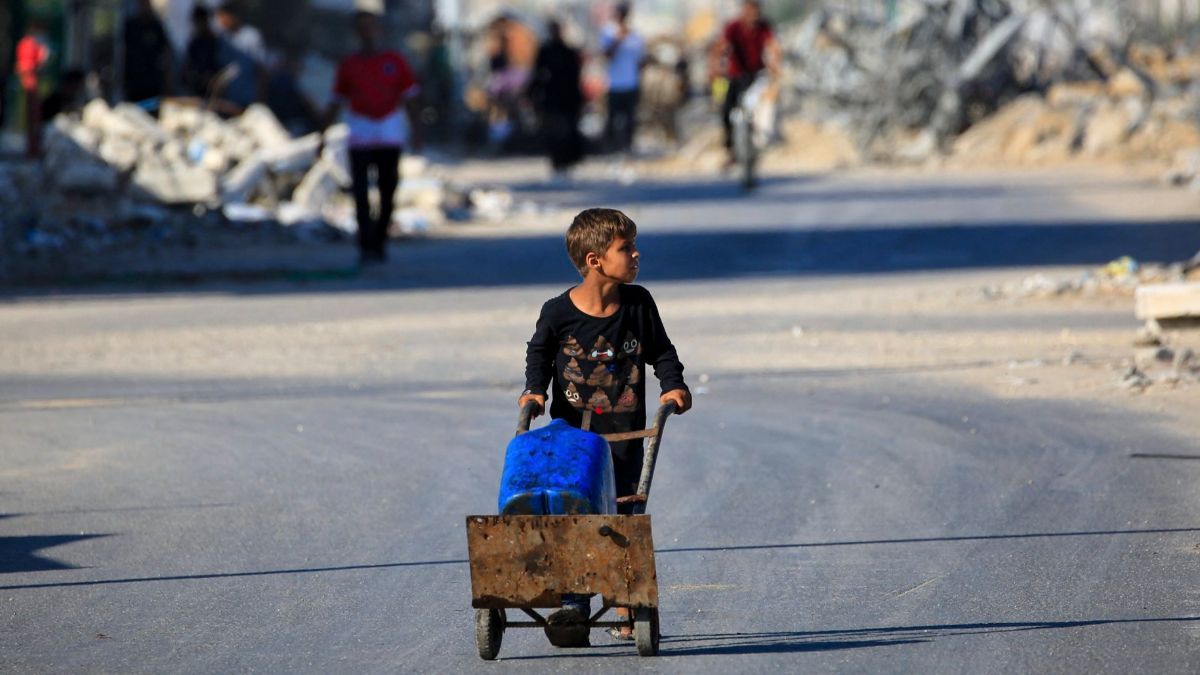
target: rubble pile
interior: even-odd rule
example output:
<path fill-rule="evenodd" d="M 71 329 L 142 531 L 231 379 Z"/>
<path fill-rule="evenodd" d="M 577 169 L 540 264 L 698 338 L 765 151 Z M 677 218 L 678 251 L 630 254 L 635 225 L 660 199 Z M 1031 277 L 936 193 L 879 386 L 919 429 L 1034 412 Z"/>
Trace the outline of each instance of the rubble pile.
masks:
<path fill-rule="evenodd" d="M 1139 348 L 1135 353 L 1134 362 L 1123 371 L 1119 381 L 1121 387 L 1139 392 L 1156 385 L 1165 385 L 1200 384 L 1200 360 L 1192 349 L 1188 348 L 1173 349 L 1162 345 L 1152 345 Z"/>
<path fill-rule="evenodd" d="M 1096 269 L 1068 276 L 1057 276 L 1041 273 L 1037 273 L 1015 282 L 984 287 L 981 291 L 984 298 L 992 300 L 1007 299 L 1044 298 L 1078 295 L 1084 296 L 1107 295 L 1131 296 L 1139 285 L 1153 283 L 1168 283 L 1200 280 L 1200 253 L 1194 258 L 1186 262 L 1167 264 L 1142 264 L 1130 257 L 1122 257 Z"/>
<path fill-rule="evenodd" d="M 1131 40 L 1132 21 L 1121 3 L 1050 3 L 1015 0 L 900 0 L 895 17 L 883 17 L 882 5 L 825 2 L 782 38 L 788 59 L 788 71 L 806 116 L 841 121 L 849 128 L 866 160 L 919 162 L 942 154 L 988 162 L 1045 163 L 1076 156 L 1121 158 L 1148 157 L 1176 164 L 1174 181 L 1194 181 L 1200 158 L 1179 152 L 1181 148 L 1200 148 L 1200 111 L 1195 94 L 1200 82 L 1200 53 L 1173 53 L 1164 48 Z"/>
<path fill-rule="evenodd" d="M 137 106 L 123 103 L 111 107 L 99 98 L 88 103 L 78 115 L 59 115 L 47 125 L 41 162 L 15 161 L 0 163 L 0 278 L 25 275 L 48 276 L 66 260 L 103 259 L 137 250 L 156 256 L 166 249 L 238 247 L 247 243 L 284 243 L 340 240 L 357 229 L 353 201 L 346 189 L 349 184 L 348 130 L 340 124 L 323 133 L 292 138 L 266 106 L 252 105 L 238 118 L 224 119 L 207 110 L 184 103 L 164 101 L 157 119 Z M 432 173 L 422 156 L 403 156 L 393 229 L 404 234 L 421 233 L 448 220 L 504 220 L 521 207 L 506 190 L 458 188 Z"/>
<path fill-rule="evenodd" d="M 45 172 L 50 190 L 67 195 L 121 194 L 139 202 L 166 206 L 197 205 L 210 209 L 223 209 L 234 215 L 259 212 L 244 205 L 254 205 L 267 210 L 284 225 L 321 223 L 334 195 L 349 182 L 345 127 L 335 127 L 326 132 L 293 139 L 266 106 L 253 105 L 237 119 L 226 121 L 210 111 L 189 105 L 165 102 L 157 119 L 135 105 L 124 103 L 111 107 L 99 98 L 87 103 L 80 116 L 60 115 L 53 120 L 46 133 Z"/>

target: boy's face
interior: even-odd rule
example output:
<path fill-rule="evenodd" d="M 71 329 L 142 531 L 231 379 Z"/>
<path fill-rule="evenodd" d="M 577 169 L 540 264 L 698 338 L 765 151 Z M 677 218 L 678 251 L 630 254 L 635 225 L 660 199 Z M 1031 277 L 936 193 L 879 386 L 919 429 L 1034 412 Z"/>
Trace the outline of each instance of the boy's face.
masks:
<path fill-rule="evenodd" d="M 636 246 L 636 237 L 627 239 L 617 235 L 603 255 L 598 258 L 599 267 L 595 271 L 624 283 L 632 283 L 638 275 L 640 255 Z"/>

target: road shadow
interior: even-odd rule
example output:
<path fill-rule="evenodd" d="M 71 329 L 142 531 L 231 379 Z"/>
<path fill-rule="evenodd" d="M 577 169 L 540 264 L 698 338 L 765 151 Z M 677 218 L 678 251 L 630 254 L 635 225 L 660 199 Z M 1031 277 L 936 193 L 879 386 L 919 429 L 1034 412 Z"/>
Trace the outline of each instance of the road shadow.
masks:
<path fill-rule="evenodd" d="M 52 535 L 30 536 L 10 536 L 0 537 L 0 574 L 72 569 L 82 569 L 78 566 L 66 563 L 38 554 L 40 550 L 86 540 L 110 536 L 106 534 L 96 534 L 94 535 Z"/>
<path fill-rule="evenodd" d="M 762 544 L 656 549 L 655 554 L 670 554 L 700 552 L 726 552 L 750 550 L 796 549 L 834 547 L 903 544 L 1028 539 L 1098 536 L 1106 536 L 1195 533 L 1200 532 L 1200 528 L 1160 528 L 1150 529 L 1083 531 L 950 536 L 934 537 L 854 540 L 779 544 Z"/>
<path fill-rule="evenodd" d="M 810 631 L 781 631 L 695 634 L 663 637 L 660 656 L 735 655 L 821 651 L 927 643 L 939 639 L 957 636 L 1049 630 L 1060 630 L 1109 625 L 1200 621 L 1200 617 L 1176 617 L 1058 621 L 1000 622 L 921 625 Z"/>
<path fill-rule="evenodd" d="M 346 565 L 336 566 L 294 568 L 268 570 L 134 577 L 80 581 L 56 582 L 0 585 L 0 590 L 26 590 L 35 589 L 118 585 L 175 581 L 188 581 L 241 578 L 370 570 L 396 568 L 454 565 L 465 565 L 469 562 L 463 558 L 443 560 Z M 59 566 L 46 569 L 64 569 Z"/>
<path fill-rule="evenodd" d="M 1039 222 L 980 221 L 965 225 L 933 225 L 922 222 L 818 228 L 780 228 L 744 223 L 712 230 L 656 231 L 644 227 L 637 239 L 644 263 L 639 282 L 718 281 L 740 279 L 854 275 L 1039 266 L 1096 266 L 1126 254 L 1142 262 L 1172 262 L 1189 258 L 1200 246 L 1200 219 L 1147 222 L 1091 220 Z M 290 277 L 280 269 L 257 277 L 227 277 L 185 274 L 126 278 L 120 283 L 84 280 L 53 286 L 25 285 L 0 289 L 0 302 L 50 295 L 113 295 L 159 291 L 249 294 L 430 290 L 573 284 L 578 275 L 567 260 L 561 235 L 520 237 L 435 237 L 393 246 L 391 259 L 386 265 L 360 273 Z"/>

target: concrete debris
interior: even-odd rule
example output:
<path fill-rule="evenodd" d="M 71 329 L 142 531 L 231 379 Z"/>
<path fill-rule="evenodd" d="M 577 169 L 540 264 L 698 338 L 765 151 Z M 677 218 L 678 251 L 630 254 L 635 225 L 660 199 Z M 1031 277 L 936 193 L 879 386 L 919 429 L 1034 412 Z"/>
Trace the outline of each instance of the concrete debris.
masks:
<path fill-rule="evenodd" d="M 1153 384 L 1153 380 L 1148 377 L 1135 366 L 1130 366 L 1122 375 L 1119 384 L 1124 388 L 1139 392 L 1144 390 Z"/>
<path fill-rule="evenodd" d="M 843 122 L 865 160 L 917 163 L 948 158 L 951 164 L 980 163 L 1051 164 L 1077 157 L 1118 161 L 1145 160 L 1171 165 L 1170 180 L 1200 189 L 1200 156 L 1200 103 L 1200 53 L 1183 46 L 1172 50 L 1134 39 L 1135 21 L 1124 3 L 1093 4 L 1083 12 L 1059 4 L 968 0 L 893 3 L 895 14 L 885 14 L 884 3 L 848 3 L 824 0 L 803 21 L 780 34 L 786 53 L 786 72 L 806 119 Z"/>
<path fill-rule="evenodd" d="M 349 133 L 345 125 L 335 125 L 324 132 L 293 138 L 266 106 L 253 105 L 240 117 L 228 120 L 193 104 L 169 99 L 162 102 L 156 118 L 134 104 L 110 106 L 100 99 L 89 102 L 79 113 L 59 115 L 46 125 L 43 157 L 39 162 L 0 162 L 0 277 L 21 273 L 22 262 L 65 260 L 76 252 L 103 261 L 96 253 L 134 250 L 140 245 L 192 247 L 223 239 L 220 227 L 239 232 L 272 232 L 283 241 L 323 241 L 340 238 L 357 230 L 353 201 L 349 193 Z M 523 207 L 505 190 L 472 191 L 451 186 L 433 175 L 425 157 L 404 154 L 400 166 L 402 178 L 393 219 L 393 231 L 414 237 L 453 220 L 504 220 Z M 35 202 L 20 202 L 24 194 L 40 195 Z"/>
<path fill-rule="evenodd" d="M 1167 385 L 1176 386 L 1200 384 L 1200 364 L 1197 364 L 1193 350 L 1185 348 L 1174 350 L 1163 347 L 1153 347 L 1137 351 L 1134 363 L 1123 372 L 1119 384 L 1124 388 L 1140 392 L 1154 385 Z"/>
<path fill-rule="evenodd" d="M 139 197 L 150 199 L 168 205 L 202 204 L 215 202 L 217 196 L 217 178 L 215 174 L 200 167 L 183 164 L 169 164 L 157 162 L 153 160 L 143 160 L 137 166 L 132 176 L 131 187 Z"/>
<path fill-rule="evenodd" d="M 1069 276 L 1057 276 L 1040 273 L 1033 274 L 1018 281 L 1000 285 L 985 286 L 981 292 L 986 299 L 1048 298 L 1061 296 L 1080 295 L 1088 296 L 1105 295 L 1132 296 L 1142 288 L 1153 288 L 1142 284 L 1160 284 L 1184 281 L 1188 274 L 1184 264 L 1178 263 L 1164 265 L 1156 264 L 1143 264 L 1125 255 L 1098 268 Z"/>

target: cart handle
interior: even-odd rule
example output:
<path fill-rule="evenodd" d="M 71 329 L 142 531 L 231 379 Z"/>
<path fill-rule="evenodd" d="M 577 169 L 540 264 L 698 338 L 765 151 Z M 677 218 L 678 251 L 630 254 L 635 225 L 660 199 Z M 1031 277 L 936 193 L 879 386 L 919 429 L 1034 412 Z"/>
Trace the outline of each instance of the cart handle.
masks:
<path fill-rule="evenodd" d="M 535 401 L 529 401 L 521 408 L 515 435 L 519 436 L 523 433 L 529 431 L 530 426 L 534 413 L 539 407 Z"/>

